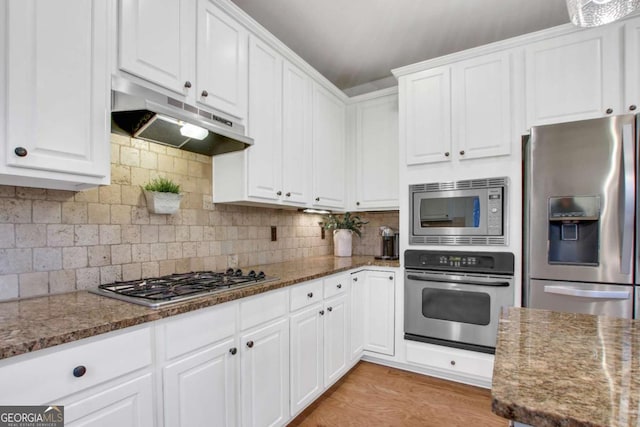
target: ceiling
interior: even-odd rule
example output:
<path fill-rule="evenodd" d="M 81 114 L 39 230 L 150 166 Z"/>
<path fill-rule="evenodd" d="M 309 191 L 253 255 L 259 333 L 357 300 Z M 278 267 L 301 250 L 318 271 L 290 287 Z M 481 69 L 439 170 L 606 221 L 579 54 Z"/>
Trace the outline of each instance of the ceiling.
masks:
<path fill-rule="evenodd" d="M 348 95 L 353 95 L 396 84 L 389 70 L 402 66 L 569 22 L 565 0 L 315 0 L 231 0 Z"/>

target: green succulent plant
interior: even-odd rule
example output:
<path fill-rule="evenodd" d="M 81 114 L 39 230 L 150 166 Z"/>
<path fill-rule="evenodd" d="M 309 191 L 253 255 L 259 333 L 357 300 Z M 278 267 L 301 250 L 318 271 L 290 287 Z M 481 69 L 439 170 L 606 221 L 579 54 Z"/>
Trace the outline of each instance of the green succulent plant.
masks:
<path fill-rule="evenodd" d="M 150 182 L 144 186 L 144 190 L 149 191 L 158 192 L 171 193 L 180 194 L 180 185 L 176 184 L 172 180 L 163 177 L 159 177 L 154 179 Z"/>
<path fill-rule="evenodd" d="M 324 224 L 324 228 L 328 230 L 345 229 L 350 230 L 360 237 L 361 237 L 361 230 L 362 226 L 368 223 L 368 221 L 363 221 L 360 217 L 356 215 L 352 216 L 350 212 L 346 212 L 341 218 L 333 214 L 329 214 L 326 218 Z"/>

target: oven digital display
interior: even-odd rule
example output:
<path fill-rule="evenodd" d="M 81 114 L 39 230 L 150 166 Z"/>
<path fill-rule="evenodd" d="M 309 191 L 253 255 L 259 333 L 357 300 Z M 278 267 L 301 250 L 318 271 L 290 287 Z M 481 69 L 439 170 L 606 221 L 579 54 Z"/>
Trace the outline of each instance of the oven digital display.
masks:
<path fill-rule="evenodd" d="M 475 268 L 480 267 L 484 269 L 491 269 L 494 265 L 494 258 L 487 256 L 480 256 L 476 255 L 472 256 L 440 254 L 431 254 L 429 255 L 424 255 L 420 257 L 420 265 L 424 267 L 452 267 Z"/>

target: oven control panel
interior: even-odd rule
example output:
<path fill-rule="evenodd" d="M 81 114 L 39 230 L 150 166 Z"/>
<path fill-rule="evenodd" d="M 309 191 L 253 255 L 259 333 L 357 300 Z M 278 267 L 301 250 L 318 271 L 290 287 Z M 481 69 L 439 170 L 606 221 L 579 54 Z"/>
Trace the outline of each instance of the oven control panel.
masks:
<path fill-rule="evenodd" d="M 514 266 L 514 255 L 509 252 L 472 252 L 448 251 L 407 250 L 405 253 L 405 267 L 412 269 L 455 271 L 480 272 L 490 272 L 500 274 L 513 274 Z"/>

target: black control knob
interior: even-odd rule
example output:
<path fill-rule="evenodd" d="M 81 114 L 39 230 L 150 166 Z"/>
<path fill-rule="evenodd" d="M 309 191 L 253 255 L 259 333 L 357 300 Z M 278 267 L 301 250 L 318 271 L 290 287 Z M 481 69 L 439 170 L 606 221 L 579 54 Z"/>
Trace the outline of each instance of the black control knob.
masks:
<path fill-rule="evenodd" d="M 313 293 L 311 292 L 310 291 L 307 295 L 308 298 L 313 298 Z"/>
<path fill-rule="evenodd" d="M 14 149 L 14 153 L 19 157 L 26 157 L 28 153 L 26 149 L 23 147 L 17 147 Z"/>
<path fill-rule="evenodd" d="M 246 344 L 248 348 L 253 348 L 254 344 L 254 342 L 252 341 L 248 341 Z"/>
<path fill-rule="evenodd" d="M 256 278 L 259 279 L 264 279 L 266 277 L 264 272 L 262 271 L 261 271 L 257 274 Z"/>
<path fill-rule="evenodd" d="M 208 92 L 205 90 L 203 90 L 201 94 L 202 97 L 208 97 Z"/>
<path fill-rule="evenodd" d="M 243 274 L 243 273 L 241 269 L 237 269 L 236 271 L 235 269 L 234 275 L 237 276 L 242 276 Z"/>
<path fill-rule="evenodd" d="M 234 270 L 233 268 L 229 268 L 225 271 L 225 275 L 226 275 L 230 276 L 234 274 Z"/>
<path fill-rule="evenodd" d="M 87 370 L 85 366 L 81 365 L 79 365 L 73 369 L 73 373 L 74 377 L 79 378 L 85 375 L 85 374 Z"/>
<path fill-rule="evenodd" d="M 185 88 L 191 88 L 192 86 L 191 82 L 190 81 L 186 81 L 184 85 Z"/>
<path fill-rule="evenodd" d="M 256 272 L 254 270 L 250 270 L 248 274 L 248 277 L 254 278 L 256 276 Z"/>
<path fill-rule="evenodd" d="M 229 351 L 231 355 L 236 355 L 237 352 L 237 348 L 234 347 L 229 350 Z"/>

